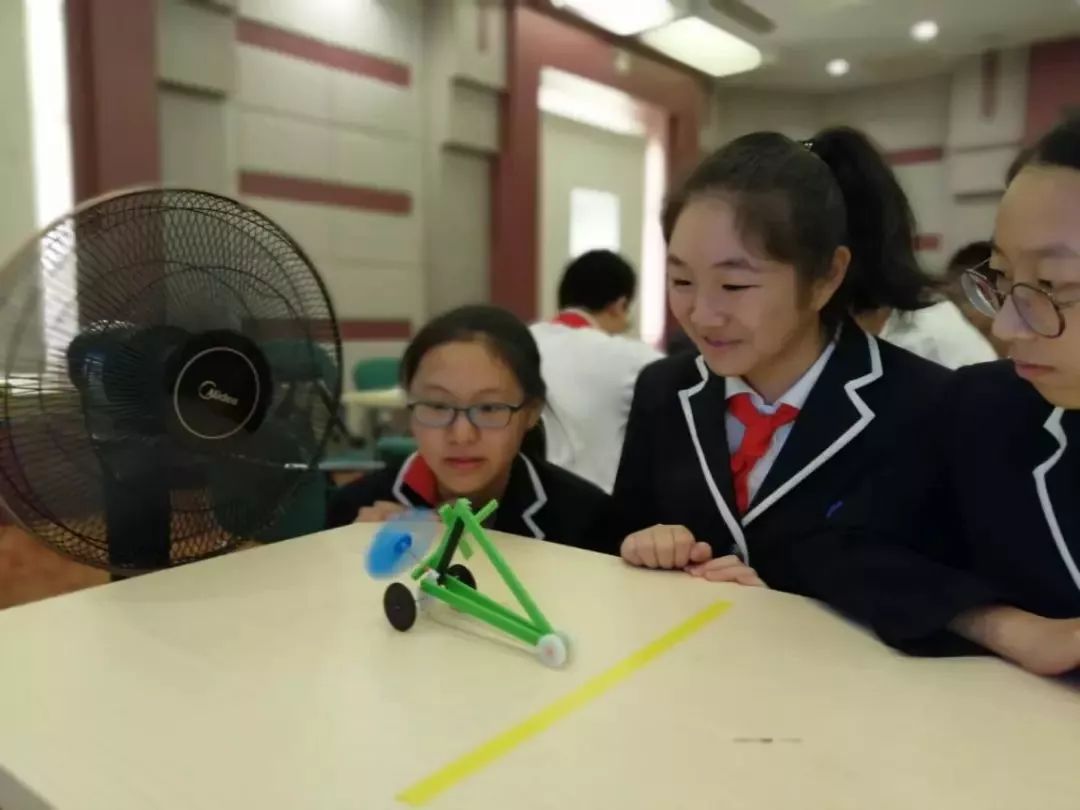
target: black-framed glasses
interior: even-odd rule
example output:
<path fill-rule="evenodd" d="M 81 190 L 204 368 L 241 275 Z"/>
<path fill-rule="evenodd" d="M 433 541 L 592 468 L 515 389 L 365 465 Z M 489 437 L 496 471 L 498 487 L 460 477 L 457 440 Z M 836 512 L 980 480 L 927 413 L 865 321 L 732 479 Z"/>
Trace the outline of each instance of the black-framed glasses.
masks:
<path fill-rule="evenodd" d="M 1010 296 L 1021 319 L 1032 332 L 1046 338 L 1057 338 L 1064 332 L 1066 324 L 1063 309 L 1074 305 L 1080 301 L 1059 301 L 1052 292 L 1026 282 L 1013 283 L 1004 274 L 989 267 L 987 261 L 965 271 L 961 278 L 961 284 L 968 299 L 979 312 L 991 318 L 996 317 Z"/>
<path fill-rule="evenodd" d="M 414 420 L 421 425 L 432 428 L 448 428 L 455 422 L 459 414 L 463 414 L 474 427 L 482 430 L 503 429 L 509 425 L 514 414 L 526 407 L 524 403 L 514 405 L 506 403 L 482 403 L 466 406 L 456 406 L 446 403 L 427 401 L 417 401 L 407 404 Z"/>

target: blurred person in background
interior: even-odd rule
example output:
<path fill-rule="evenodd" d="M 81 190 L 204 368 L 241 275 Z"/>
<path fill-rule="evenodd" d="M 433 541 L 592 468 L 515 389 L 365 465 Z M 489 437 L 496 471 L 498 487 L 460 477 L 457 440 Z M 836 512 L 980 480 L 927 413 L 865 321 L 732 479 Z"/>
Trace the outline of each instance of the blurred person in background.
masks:
<path fill-rule="evenodd" d="M 973 305 L 965 289 L 963 280 L 967 271 L 985 266 L 989 262 L 991 255 L 991 244 L 987 241 L 976 241 L 961 247 L 951 258 L 947 267 L 945 277 L 946 281 L 945 292 L 965 317 L 987 340 L 994 348 L 999 358 L 1005 356 L 1006 345 L 992 333 L 993 319 L 985 315 Z"/>
<path fill-rule="evenodd" d="M 612 489 L 622 448 L 635 383 L 642 368 L 663 356 L 660 352 L 642 341 L 625 336 L 630 326 L 630 313 L 637 286 L 636 272 L 624 258 L 609 250 L 595 250 L 584 253 L 567 265 L 558 290 L 559 315 L 550 322 L 534 324 L 531 329 L 542 354 L 542 374 L 548 386 L 549 411 L 544 417 L 548 446 L 548 460 L 579 475 L 610 493 Z"/>
<path fill-rule="evenodd" d="M 909 311 L 886 307 L 853 312 L 861 327 L 869 333 L 920 356 L 952 369 L 998 359 L 1000 354 L 989 338 L 991 320 L 974 311 L 967 302 L 959 281 L 964 271 L 989 259 L 989 243 L 976 243 L 962 249 L 950 261 L 945 283 L 940 290 L 929 294 L 925 306 Z M 981 244 L 985 253 L 979 252 Z"/>

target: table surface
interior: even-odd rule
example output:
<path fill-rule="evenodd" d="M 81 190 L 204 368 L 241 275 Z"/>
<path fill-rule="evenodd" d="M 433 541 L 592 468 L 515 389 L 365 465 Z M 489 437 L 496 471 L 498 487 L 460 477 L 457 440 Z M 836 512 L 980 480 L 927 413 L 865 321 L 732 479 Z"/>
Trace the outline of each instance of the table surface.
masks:
<path fill-rule="evenodd" d="M 399 387 L 361 391 L 353 390 L 343 392 L 341 399 L 342 404 L 348 407 L 377 408 L 393 409 L 404 408 L 407 403 L 406 395 L 403 389 Z"/>
<path fill-rule="evenodd" d="M 901 657 L 815 603 L 785 594 L 706 583 L 681 574 L 632 570 L 617 560 L 537 541 L 492 535 L 555 626 L 572 634 L 573 658 L 564 670 L 545 669 L 532 655 L 437 604 L 405 635 L 390 629 L 380 608 L 384 585 L 365 576 L 362 557 L 373 527 L 358 525 L 0 612 L 0 808 L 65 810 L 395 808 L 401 791 L 550 705 L 721 599 L 732 607 L 671 648 L 560 715 L 552 724 L 431 800 L 432 808 L 753 808 L 757 810 L 910 810 L 914 808 L 1075 810 L 1080 804 L 1080 692 L 1063 682 L 1039 679 L 991 658 L 920 660 Z M 474 562 L 474 571 L 487 593 L 505 593 L 486 561 Z"/>

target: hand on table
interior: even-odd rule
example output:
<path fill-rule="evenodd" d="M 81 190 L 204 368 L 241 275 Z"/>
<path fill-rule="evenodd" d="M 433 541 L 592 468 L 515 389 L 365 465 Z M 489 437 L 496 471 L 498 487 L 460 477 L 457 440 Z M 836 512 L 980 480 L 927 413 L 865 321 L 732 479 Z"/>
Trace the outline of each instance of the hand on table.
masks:
<path fill-rule="evenodd" d="M 366 507 L 360 509 L 354 522 L 358 523 L 379 522 L 383 522 L 406 511 L 406 507 L 399 503 L 387 501 L 376 501 L 373 505 Z"/>
<path fill-rule="evenodd" d="M 706 542 L 697 542 L 688 529 L 677 525 L 657 525 L 626 536 L 621 547 L 621 557 L 631 565 L 656 569 L 684 569 L 689 563 L 701 563 L 710 559 L 712 555 L 711 548 Z"/>
<path fill-rule="evenodd" d="M 997 606 L 971 610 L 957 617 L 949 626 L 953 631 L 997 653 L 1035 674 L 1049 676 L 1066 674 L 1080 669 L 1080 618 L 1066 619 L 1051 619 L 1011 607 Z"/>
<path fill-rule="evenodd" d="M 1061 675 L 1080 669 L 1080 619 L 1051 619 L 1031 614 L 1023 638 L 1009 657 L 1029 671 L 1041 675 Z"/>
<path fill-rule="evenodd" d="M 733 582 L 741 585 L 755 587 L 767 587 L 754 569 L 744 564 L 740 558 L 734 555 L 727 555 L 694 565 L 690 565 L 686 569 L 687 573 L 714 582 Z"/>

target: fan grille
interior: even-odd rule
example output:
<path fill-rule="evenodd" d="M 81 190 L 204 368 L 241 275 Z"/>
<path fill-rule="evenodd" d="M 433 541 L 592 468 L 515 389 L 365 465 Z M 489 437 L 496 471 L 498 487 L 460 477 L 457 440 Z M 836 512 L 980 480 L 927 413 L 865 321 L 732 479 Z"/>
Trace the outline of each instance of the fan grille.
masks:
<path fill-rule="evenodd" d="M 171 505 L 169 562 L 175 565 L 226 551 L 275 518 L 293 485 L 313 468 L 323 448 L 340 398 L 341 346 L 331 302 L 316 269 L 296 243 L 268 218 L 235 200 L 199 191 L 150 189 L 124 193 L 88 203 L 36 235 L 0 273 L 0 356 L 5 377 L 0 395 L 0 490 L 9 509 L 40 537 L 61 552 L 92 565 L 111 568 L 105 510 L 106 488 L 120 481 L 136 500 L 165 485 Z M 110 378 L 110 396 L 92 395 L 74 383 L 69 369 L 72 340 L 90 334 L 158 334 L 198 334 L 223 330 L 243 336 L 266 355 L 274 387 L 267 420 L 256 430 L 227 443 L 183 444 L 170 432 L 132 428 L 147 418 L 147 393 L 165 395 L 151 373 L 161 364 L 151 341 L 124 344 L 122 369 Z"/>

